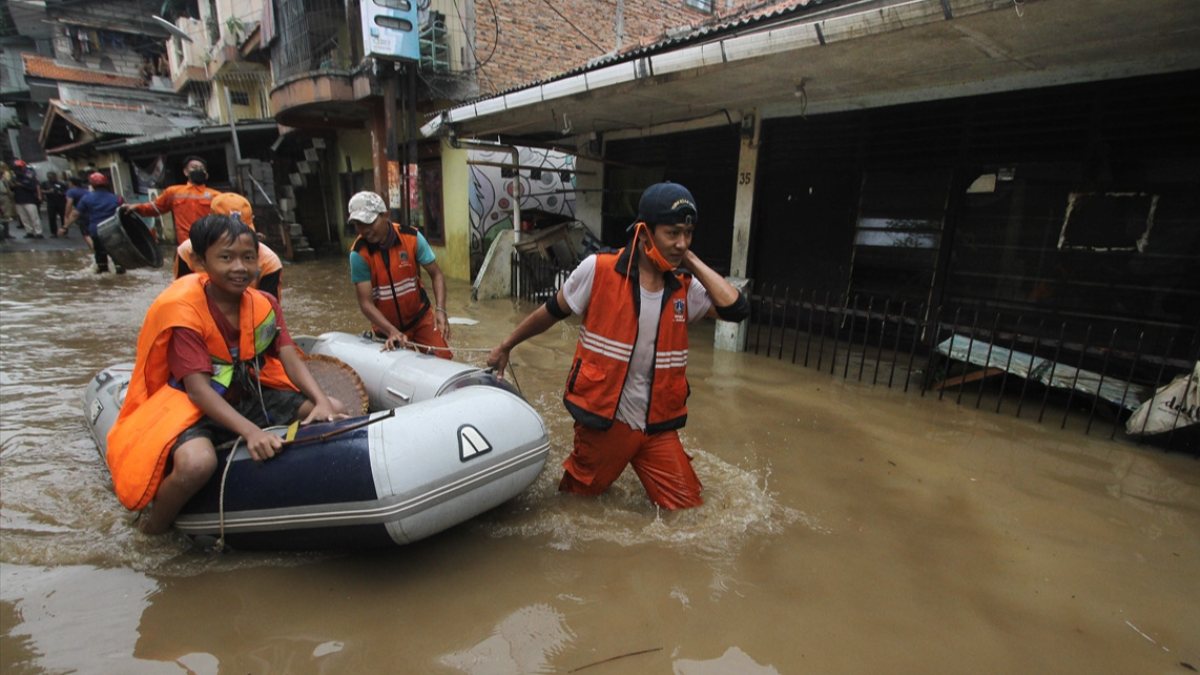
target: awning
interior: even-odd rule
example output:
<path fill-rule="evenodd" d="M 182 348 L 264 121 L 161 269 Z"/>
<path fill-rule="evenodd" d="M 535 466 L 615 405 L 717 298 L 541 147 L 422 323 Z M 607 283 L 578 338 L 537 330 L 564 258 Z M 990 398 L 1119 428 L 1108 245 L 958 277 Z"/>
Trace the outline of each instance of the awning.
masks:
<path fill-rule="evenodd" d="M 207 124 L 185 128 L 181 128 L 148 135 L 107 140 L 96 144 L 96 149 L 103 151 L 124 151 L 133 156 L 157 154 L 162 151 L 181 152 L 182 147 L 189 144 L 195 147 L 208 144 L 220 144 L 229 140 L 231 133 L 229 124 Z M 278 125 L 272 120 L 257 120 L 237 123 L 236 130 L 242 142 L 265 138 L 272 138 L 278 135 Z"/>
<path fill-rule="evenodd" d="M 1200 3 L 1193 0 L 1147 0 L 1138 3 L 1085 0 L 867 0 L 856 2 L 793 7 L 783 12 L 769 12 L 721 30 L 701 29 L 593 62 L 585 68 L 446 110 L 421 129 L 429 137 L 452 128 L 460 136 L 504 135 L 549 142 L 600 134 L 632 136 L 663 132 L 673 125 L 709 126 L 739 122 L 742 115 L 756 109 L 761 117 L 793 117 L 1038 87 L 1200 69 Z"/>
<path fill-rule="evenodd" d="M 200 126 L 205 123 L 205 119 L 196 114 L 179 111 L 163 112 L 161 108 L 152 109 L 148 106 L 51 99 L 39 138 L 41 144 L 49 154 L 63 154 L 111 137 L 135 137 L 159 134 Z"/>

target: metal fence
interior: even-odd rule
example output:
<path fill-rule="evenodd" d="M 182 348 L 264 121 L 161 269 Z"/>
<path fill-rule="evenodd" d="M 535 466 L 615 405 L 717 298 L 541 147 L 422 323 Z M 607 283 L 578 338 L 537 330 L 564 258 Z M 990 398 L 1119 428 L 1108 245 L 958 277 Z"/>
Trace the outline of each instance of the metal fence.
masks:
<path fill-rule="evenodd" d="M 797 290 L 768 284 L 752 292 L 746 351 L 875 386 L 944 399 L 953 396 L 954 404 L 1036 418 L 1039 423 L 1055 423 L 1115 438 L 1132 412 L 1174 378 L 1190 373 L 1200 357 L 1200 327 L 1119 324 L 1110 321 L 1066 319 L 1056 315 L 964 305 L 931 307 L 922 303 L 812 289 Z M 511 296 L 541 302 L 558 290 L 571 271 L 542 257 L 512 254 Z M 1168 402 L 1176 412 L 1167 432 L 1153 435 L 1153 443 L 1188 450 L 1200 450 L 1200 428 L 1184 427 L 1183 404 L 1195 385 L 1189 378 L 1178 403 Z M 1146 437 L 1146 422 L 1135 435 L 1139 443 Z"/>
<path fill-rule="evenodd" d="M 977 306 L 930 307 L 925 304 L 818 290 L 794 290 L 768 284 L 751 295 L 752 312 L 746 351 L 862 382 L 943 399 L 952 396 L 956 405 L 986 406 L 998 414 L 1006 409 L 1018 417 L 1031 417 L 1066 428 L 1070 420 L 1087 435 L 1096 427 L 1113 439 L 1133 410 L 1176 376 L 1188 374 L 1200 357 L 1200 328 L 1163 325 L 1144 326 L 1120 325 L 1098 321 L 1065 320 L 1055 316 Z M 1170 447 L 1197 449 L 1197 429 L 1174 432 L 1184 424 L 1183 405 L 1194 380 L 1188 379 L 1169 429 L 1153 439 Z M 1138 437 L 1140 443 L 1147 426 L 1144 421 Z"/>
<path fill-rule="evenodd" d="M 510 295 L 516 298 L 543 301 L 559 289 L 574 268 L 562 266 L 546 258 L 535 255 L 523 255 L 515 251 L 511 257 L 510 280 Z"/>

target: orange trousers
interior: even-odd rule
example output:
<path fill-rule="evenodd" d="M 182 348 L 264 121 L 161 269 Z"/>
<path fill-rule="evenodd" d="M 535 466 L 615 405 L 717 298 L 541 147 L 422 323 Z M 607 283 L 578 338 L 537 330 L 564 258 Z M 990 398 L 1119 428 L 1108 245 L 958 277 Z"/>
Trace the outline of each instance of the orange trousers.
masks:
<path fill-rule="evenodd" d="M 647 435 L 617 420 L 610 429 L 601 431 L 575 424 L 574 450 L 564 462 L 565 471 L 559 486 L 560 491 L 583 495 L 598 495 L 606 491 L 628 465 L 632 465 L 651 501 L 663 508 L 673 510 L 695 507 L 704 503 L 700 495 L 702 486 L 691 466 L 691 461 L 682 446 L 676 430 Z"/>

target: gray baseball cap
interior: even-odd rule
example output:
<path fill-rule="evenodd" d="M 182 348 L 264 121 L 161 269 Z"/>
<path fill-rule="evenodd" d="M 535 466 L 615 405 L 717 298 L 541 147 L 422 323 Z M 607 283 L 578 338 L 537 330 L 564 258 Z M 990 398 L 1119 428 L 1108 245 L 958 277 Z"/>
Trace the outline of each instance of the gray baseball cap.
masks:
<path fill-rule="evenodd" d="M 388 212 L 388 208 L 382 197 L 376 193 L 368 191 L 363 191 L 356 194 L 349 200 L 348 209 L 349 213 L 348 219 L 366 224 L 373 223 L 379 215 Z"/>

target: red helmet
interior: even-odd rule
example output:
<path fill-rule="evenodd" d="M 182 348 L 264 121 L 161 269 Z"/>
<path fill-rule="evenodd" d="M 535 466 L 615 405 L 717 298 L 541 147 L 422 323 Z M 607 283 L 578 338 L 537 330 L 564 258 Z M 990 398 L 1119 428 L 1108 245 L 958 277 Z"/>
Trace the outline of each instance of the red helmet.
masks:
<path fill-rule="evenodd" d="M 103 174 L 99 172 L 95 172 L 89 175 L 88 180 L 89 184 L 93 186 L 100 187 L 107 186 L 109 182 L 108 178 Z"/>
<path fill-rule="evenodd" d="M 14 168 L 24 168 L 27 166 L 26 162 L 20 159 L 16 159 L 13 163 Z"/>

